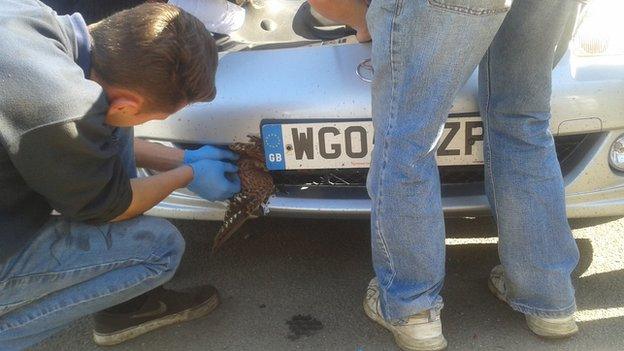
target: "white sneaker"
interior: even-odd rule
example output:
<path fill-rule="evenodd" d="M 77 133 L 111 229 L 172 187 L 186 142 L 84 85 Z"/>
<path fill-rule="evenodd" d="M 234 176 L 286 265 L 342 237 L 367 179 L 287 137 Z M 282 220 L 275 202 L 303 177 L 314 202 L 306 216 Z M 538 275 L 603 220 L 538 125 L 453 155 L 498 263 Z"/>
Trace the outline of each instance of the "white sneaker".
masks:
<path fill-rule="evenodd" d="M 379 289 L 377 279 L 373 278 L 369 284 L 364 302 L 364 311 L 368 317 L 393 333 L 396 342 L 401 349 L 409 351 L 429 351 L 442 350 L 447 347 L 447 342 L 443 336 L 440 317 L 438 313 L 431 310 L 423 312 L 408 318 L 405 324 L 397 325 L 391 324 L 384 319 L 380 311 L 379 294 Z"/>
<path fill-rule="evenodd" d="M 578 327 L 574 319 L 574 315 L 557 318 L 544 318 L 525 314 L 526 321 L 528 326 L 531 331 L 540 336 L 547 338 L 566 338 L 578 333 Z M 508 304 L 506 296 L 505 279 L 504 269 L 502 265 L 498 265 L 492 269 L 488 282 L 488 287 L 493 294 L 502 301 Z"/>

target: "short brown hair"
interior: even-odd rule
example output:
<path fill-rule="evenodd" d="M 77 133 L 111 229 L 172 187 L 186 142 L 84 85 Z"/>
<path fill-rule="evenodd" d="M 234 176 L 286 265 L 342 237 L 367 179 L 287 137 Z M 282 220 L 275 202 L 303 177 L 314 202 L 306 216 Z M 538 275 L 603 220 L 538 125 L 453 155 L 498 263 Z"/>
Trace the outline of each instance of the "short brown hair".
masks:
<path fill-rule="evenodd" d="M 183 103 L 210 101 L 216 96 L 215 77 L 218 55 L 214 40 L 201 21 L 176 6 L 160 3 L 146 3 L 136 7 L 119 12 L 91 26 L 90 33 L 93 39 L 92 52 L 92 67 L 100 79 L 110 85 L 136 91 L 146 97 L 152 110 L 156 108 L 168 112 Z"/>

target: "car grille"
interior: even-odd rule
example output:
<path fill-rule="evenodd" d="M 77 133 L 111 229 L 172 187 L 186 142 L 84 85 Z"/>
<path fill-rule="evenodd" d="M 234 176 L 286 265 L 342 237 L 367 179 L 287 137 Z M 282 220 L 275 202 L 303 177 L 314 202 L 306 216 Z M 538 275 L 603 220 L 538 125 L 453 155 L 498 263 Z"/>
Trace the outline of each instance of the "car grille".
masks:
<path fill-rule="evenodd" d="M 282 171 L 273 173 L 274 179 L 278 187 L 283 186 L 320 187 L 328 186 L 333 187 L 360 187 L 365 186 L 368 169 L 338 169 L 336 170 L 316 170 Z M 441 183 L 444 185 L 478 183 L 483 182 L 484 178 L 483 165 L 470 165 L 468 166 L 449 166 L 439 167 Z M 563 164 L 586 139 L 591 134 L 575 135 L 556 137 L 555 142 L 557 153 L 560 164 Z"/>

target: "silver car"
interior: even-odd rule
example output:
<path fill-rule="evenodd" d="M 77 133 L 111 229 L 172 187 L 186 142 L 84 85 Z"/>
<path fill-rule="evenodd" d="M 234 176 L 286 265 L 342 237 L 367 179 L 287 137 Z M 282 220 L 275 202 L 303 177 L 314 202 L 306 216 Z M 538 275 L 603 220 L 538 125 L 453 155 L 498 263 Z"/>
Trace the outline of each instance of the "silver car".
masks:
<path fill-rule="evenodd" d="M 263 215 L 299 217 L 368 217 L 371 204 L 366 192 L 365 183 L 372 145 L 371 102 L 371 80 L 374 74 L 370 64 L 370 45 L 355 43 L 347 28 L 327 22 L 300 0 L 256 0 L 246 4 L 247 18 L 243 28 L 229 36 L 217 38 L 221 51 L 217 80 L 218 96 L 213 102 L 192 105 L 162 122 L 151 122 L 136 129 L 136 136 L 181 148 L 192 148 L 204 144 L 226 145 L 247 139 L 248 135 L 260 135 L 264 140 L 268 167 L 272 170 L 278 189 L 265 208 Z M 610 7 L 588 7 L 582 24 L 572 18 L 559 46 L 560 61 L 553 72 L 552 118 L 551 127 L 565 180 L 568 214 L 570 218 L 624 216 L 624 52 L 623 27 Z M 456 97 L 438 151 L 444 210 L 447 216 L 476 216 L 488 214 L 489 208 L 483 188 L 482 130 L 477 101 L 477 76 L 476 71 Z M 222 220 L 226 204 L 205 201 L 183 188 L 174 193 L 148 213 L 157 216 L 185 219 Z M 149 174 L 150 170 L 140 169 L 140 174 Z"/>

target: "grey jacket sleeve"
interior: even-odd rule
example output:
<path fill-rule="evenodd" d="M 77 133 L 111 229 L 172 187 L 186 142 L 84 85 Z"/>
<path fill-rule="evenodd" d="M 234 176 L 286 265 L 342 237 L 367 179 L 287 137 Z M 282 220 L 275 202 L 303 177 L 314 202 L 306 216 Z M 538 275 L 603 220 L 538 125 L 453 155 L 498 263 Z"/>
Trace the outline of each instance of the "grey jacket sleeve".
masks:
<path fill-rule="evenodd" d="M 130 182 L 118 153 L 119 145 L 112 128 L 101 123 L 103 116 L 87 115 L 81 119 L 43 126 L 23 134 L 19 144 L 11 155 L 12 161 L 28 185 L 34 190 L 46 198 L 52 207 L 63 215 L 74 220 L 95 223 L 107 222 L 122 214 L 130 205 L 132 198 Z"/>

